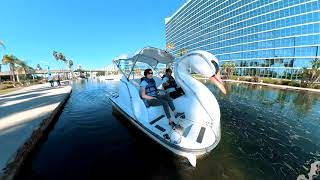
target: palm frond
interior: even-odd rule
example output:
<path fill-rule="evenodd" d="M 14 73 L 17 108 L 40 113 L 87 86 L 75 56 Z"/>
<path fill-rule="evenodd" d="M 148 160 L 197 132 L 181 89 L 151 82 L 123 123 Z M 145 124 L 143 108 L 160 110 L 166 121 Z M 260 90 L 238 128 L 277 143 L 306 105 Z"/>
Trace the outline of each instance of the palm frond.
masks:
<path fill-rule="evenodd" d="M 36 66 L 38 70 L 42 70 L 42 66 L 41 68 L 40 64 L 36 64 L 38 65 Z"/>
<path fill-rule="evenodd" d="M 6 49 L 5 44 L 1 39 L 0 42 L 0 46 L 1 46 L 5 49 Z"/>
<path fill-rule="evenodd" d="M 4 65 L 12 63 L 15 64 L 15 63 L 17 59 L 15 56 L 11 55 L 4 55 L 2 61 L 2 62 Z"/>
<path fill-rule="evenodd" d="M 73 65 L 73 61 L 71 60 L 70 59 L 68 63 L 69 67 L 70 69 Z"/>
<path fill-rule="evenodd" d="M 58 53 L 55 51 L 53 51 L 53 55 L 56 60 L 58 61 L 59 59 Z"/>

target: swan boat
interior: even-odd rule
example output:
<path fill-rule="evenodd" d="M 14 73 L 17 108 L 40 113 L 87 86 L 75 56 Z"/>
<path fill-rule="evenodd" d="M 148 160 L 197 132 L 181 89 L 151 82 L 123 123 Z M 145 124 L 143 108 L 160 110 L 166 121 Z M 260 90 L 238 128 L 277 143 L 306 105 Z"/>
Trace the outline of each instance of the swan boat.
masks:
<path fill-rule="evenodd" d="M 218 61 L 216 57 L 208 52 L 204 51 L 193 51 L 179 58 L 175 58 L 171 53 L 163 50 L 151 47 L 145 47 L 140 52 L 129 58 L 125 59 L 119 59 L 113 61 L 117 66 L 124 76 L 120 79 L 118 92 L 109 97 L 113 106 L 129 120 L 139 129 L 152 139 L 170 151 L 177 155 L 187 158 L 192 166 L 196 166 L 197 158 L 208 153 L 216 147 L 221 138 L 220 113 L 219 105 L 215 97 L 209 89 L 202 83 L 191 76 L 190 70 L 199 74 L 209 79 L 214 84 L 224 93 L 226 92 L 220 77 L 219 70 Z M 158 106 L 146 107 L 140 95 L 140 77 L 135 76 L 135 72 L 134 67 L 140 63 L 144 63 L 151 67 L 157 73 L 157 64 L 164 64 L 168 67 L 173 66 L 174 76 L 177 84 L 184 90 L 185 94 L 173 100 L 175 106 L 177 111 L 186 113 L 184 118 L 179 117 L 175 119 L 175 123 L 180 125 L 180 128 L 172 128 L 169 124 L 162 106 Z M 129 61 L 132 66 L 132 70 L 122 70 L 120 61 Z M 160 77 L 154 76 L 158 89 L 162 89 Z M 168 134 L 170 139 L 165 138 L 163 134 Z"/>

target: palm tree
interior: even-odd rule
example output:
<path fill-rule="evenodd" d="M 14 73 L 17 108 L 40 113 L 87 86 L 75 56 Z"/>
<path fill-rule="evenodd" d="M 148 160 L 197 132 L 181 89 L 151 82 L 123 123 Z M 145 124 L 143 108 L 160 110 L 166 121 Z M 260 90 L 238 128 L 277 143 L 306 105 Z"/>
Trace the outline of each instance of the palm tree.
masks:
<path fill-rule="evenodd" d="M 37 68 L 38 70 L 42 70 L 42 66 L 41 68 L 40 64 L 37 64 Z"/>
<path fill-rule="evenodd" d="M 26 79 L 26 70 L 28 66 L 24 61 L 19 59 L 16 57 L 15 58 L 14 63 L 13 68 L 14 66 L 14 71 L 17 71 L 18 73 L 16 74 L 17 82 L 20 82 L 20 79 L 19 74 L 20 73 L 24 72 L 25 76 Z M 15 65 L 20 65 L 16 67 Z"/>
<path fill-rule="evenodd" d="M 58 54 L 60 61 L 61 61 L 67 64 L 68 67 L 68 62 L 64 54 L 60 53 Z M 65 77 L 67 74 L 65 71 L 64 73 Z"/>
<path fill-rule="evenodd" d="M 28 76 L 26 75 L 28 71 L 29 72 L 35 69 L 33 69 L 33 68 L 28 65 L 27 64 L 25 61 L 20 60 L 16 63 L 19 65 L 20 65 L 20 66 L 23 71 L 25 75 L 25 78 Z"/>
<path fill-rule="evenodd" d="M 189 51 L 187 50 L 189 49 L 183 48 L 182 49 L 181 48 L 177 54 L 178 57 L 180 57 L 187 53 Z"/>
<path fill-rule="evenodd" d="M 11 79 L 15 84 L 15 64 L 19 61 L 15 56 L 11 55 L 4 55 L 2 61 L 2 62 L 4 65 L 8 64 L 10 69 L 11 75 Z M 19 79 L 17 79 L 18 81 L 19 83 Z"/>
<path fill-rule="evenodd" d="M 320 67 L 320 59 L 319 58 L 315 58 L 315 59 L 311 61 L 312 67 L 313 68 L 319 69 Z"/>
<path fill-rule="evenodd" d="M 58 53 L 57 51 L 53 51 L 53 55 L 58 62 L 59 60 L 67 64 L 68 62 L 64 54 L 62 53 Z"/>
<path fill-rule="evenodd" d="M 23 73 L 24 71 L 24 70 L 21 66 L 17 66 L 16 68 L 15 66 L 15 71 L 17 72 L 16 77 L 18 82 L 20 82 L 20 79 L 19 74 Z"/>
<path fill-rule="evenodd" d="M 61 53 L 59 53 L 58 56 L 60 60 L 66 63 L 67 61 L 65 55 Z"/>
<path fill-rule="evenodd" d="M 169 50 L 169 52 L 176 47 L 175 46 L 173 43 L 172 43 L 168 43 L 166 48 L 168 52 Z"/>
<path fill-rule="evenodd" d="M 233 74 L 235 70 L 236 64 L 234 62 L 230 61 L 231 62 L 225 62 L 222 66 L 222 68 L 228 79 L 231 78 L 231 77 Z"/>
<path fill-rule="evenodd" d="M 320 59 L 316 58 L 315 59 L 311 61 L 311 68 L 308 68 L 304 67 L 303 70 L 302 74 L 301 83 L 303 87 L 308 87 L 313 88 L 315 85 L 320 79 Z"/>
<path fill-rule="evenodd" d="M 56 60 L 58 61 L 59 59 L 58 53 L 55 51 L 53 51 L 53 55 Z"/>
<path fill-rule="evenodd" d="M 73 64 L 74 64 L 72 60 L 69 60 L 68 62 L 68 66 L 71 73 L 73 79 L 73 73 L 72 68 Z"/>

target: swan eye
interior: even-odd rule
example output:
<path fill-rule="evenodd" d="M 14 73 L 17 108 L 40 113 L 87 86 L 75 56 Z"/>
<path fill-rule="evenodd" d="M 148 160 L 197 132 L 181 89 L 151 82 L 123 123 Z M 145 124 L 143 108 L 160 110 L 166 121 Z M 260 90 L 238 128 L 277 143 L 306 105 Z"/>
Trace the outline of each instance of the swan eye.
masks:
<path fill-rule="evenodd" d="M 216 75 L 219 71 L 219 66 L 216 61 L 213 60 L 211 61 L 215 68 L 216 69 L 215 74 Z"/>

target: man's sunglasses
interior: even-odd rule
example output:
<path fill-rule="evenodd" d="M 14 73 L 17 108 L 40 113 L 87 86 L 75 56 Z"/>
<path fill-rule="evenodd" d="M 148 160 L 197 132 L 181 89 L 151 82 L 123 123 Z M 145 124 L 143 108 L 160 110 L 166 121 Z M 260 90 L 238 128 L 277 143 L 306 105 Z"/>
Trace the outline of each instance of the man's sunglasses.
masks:
<path fill-rule="evenodd" d="M 153 74 L 153 72 L 148 72 L 148 74 Z"/>

